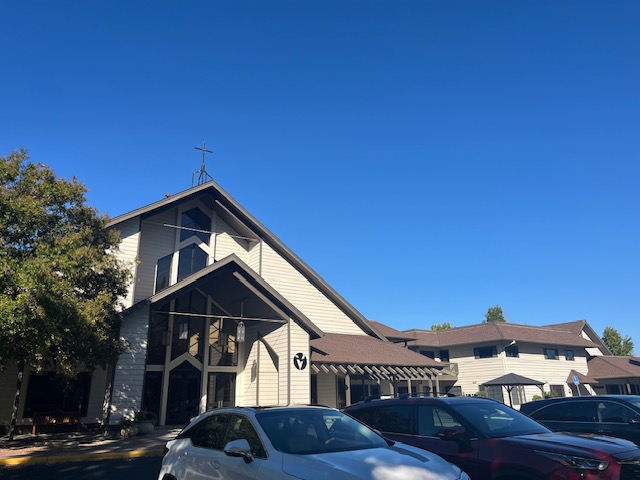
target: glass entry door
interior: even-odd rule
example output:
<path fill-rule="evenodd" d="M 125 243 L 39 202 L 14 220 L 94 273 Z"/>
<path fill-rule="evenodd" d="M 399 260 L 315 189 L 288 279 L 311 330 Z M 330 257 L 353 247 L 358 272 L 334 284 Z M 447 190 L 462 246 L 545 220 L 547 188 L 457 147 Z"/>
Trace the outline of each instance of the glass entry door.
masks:
<path fill-rule="evenodd" d="M 236 373 L 209 373 L 208 378 L 207 405 L 207 411 L 217 408 L 227 407 L 231 407 L 235 406 L 235 389 Z"/>
<path fill-rule="evenodd" d="M 201 371 L 188 362 L 184 362 L 169 373 L 169 388 L 167 404 L 166 425 L 182 425 L 187 424 L 192 417 L 197 416 L 199 412 L 201 376 Z"/>

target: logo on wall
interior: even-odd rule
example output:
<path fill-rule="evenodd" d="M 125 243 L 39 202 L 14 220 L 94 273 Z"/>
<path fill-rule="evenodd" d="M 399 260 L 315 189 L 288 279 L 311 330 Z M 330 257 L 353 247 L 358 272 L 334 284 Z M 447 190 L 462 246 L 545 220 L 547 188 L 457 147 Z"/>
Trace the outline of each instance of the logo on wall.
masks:
<path fill-rule="evenodd" d="M 304 370 L 306 368 L 307 364 L 307 359 L 303 353 L 297 353 L 293 358 L 293 363 L 296 369 L 300 370 Z"/>

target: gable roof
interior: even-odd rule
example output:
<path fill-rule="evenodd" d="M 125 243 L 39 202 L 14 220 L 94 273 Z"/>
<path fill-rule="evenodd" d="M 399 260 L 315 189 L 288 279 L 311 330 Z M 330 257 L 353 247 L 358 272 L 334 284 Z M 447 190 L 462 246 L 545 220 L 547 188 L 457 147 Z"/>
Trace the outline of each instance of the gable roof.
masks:
<path fill-rule="evenodd" d="M 116 227 L 121 223 L 137 217 L 145 217 L 174 207 L 177 202 L 199 199 L 206 205 L 213 210 L 227 223 L 242 235 L 250 239 L 261 239 L 271 247 L 285 259 L 301 274 L 359 326 L 366 333 L 386 341 L 385 337 L 356 309 L 271 232 L 237 202 L 214 181 L 210 181 L 170 196 L 149 205 L 111 219 L 107 227 Z"/>
<path fill-rule="evenodd" d="M 232 278 L 240 283 L 243 289 L 248 289 L 254 291 L 258 301 L 273 305 L 295 321 L 313 338 L 323 336 L 325 334 L 301 312 L 267 283 L 233 253 L 223 259 L 208 266 L 188 276 L 179 282 L 132 306 L 123 312 L 126 316 L 141 306 L 147 304 L 155 304 L 182 295 L 186 289 L 199 288 L 207 282 L 211 281 L 214 275 L 224 275 L 228 278 Z"/>
<path fill-rule="evenodd" d="M 394 329 L 390 327 L 379 322 L 372 320 L 368 321 L 380 332 L 388 339 L 393 342 L 399 342 L 411 340 L 415 340 L 415 336 L 412 334 Z"/>
<path fill-rule="evenodd" d="M 311 363 L 341 364 L 380 365 L 415 367 L 442 367 L 446 365 L 442 363 L 432 359 L 412 351 L 400 345 L 389 342 L 385 342 L 367 335 L 353 335 L 330 333 L 325 333 L 323 337 L 311 340 Z"/>
<path fill-rule="evenodd" d="M 640 377 L 640 357 L 618 356 L 598 356 L 588 360 L 588 376 L 597 380 L 612 378 L 621 378 Z"/>
<path fill-rule="evenodd" d="M 601 338 L 589 324 L 586 320 L 577 320 L 577 321 L 554 324 L 548 325 L 549 328 L 560 329 L 566 330 L 576 334 L 577 335 L 585 335 L 600 348 L 605 355 L 612 355 L 612 353 L 604 343 Z"/>
<path fill-rule="evenodd" d="M 469 344 L 477 344 L 494 341 L 518 341 L 530 343 L 550 345 L 560 345 L 580 347 L 595 347 L 594 343 L 566 330 L 548 327 L 539 327 L 508 323 L 496 323 L 489 322 L 480 324 L 435 331 L 427 331 L 414 329 L 406 332 L 415 334 L 416 340 L 408 343 L 413 346 L 423 346 L 444 347 Z"/>

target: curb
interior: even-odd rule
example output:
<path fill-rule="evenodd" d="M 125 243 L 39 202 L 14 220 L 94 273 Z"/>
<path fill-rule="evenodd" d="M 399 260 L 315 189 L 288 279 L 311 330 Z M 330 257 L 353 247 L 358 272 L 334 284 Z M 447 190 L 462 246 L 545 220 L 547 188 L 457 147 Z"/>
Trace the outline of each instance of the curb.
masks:
<path fill-rule="evenodd" d="M 120 452 L 102 453 L 93 453 L 69 455 L 44 455 L 22 456 L 4 458 L 0 458 L 0 466 L 15 466 L 48 463 L 58 463 L 113 459 L 132 458 L 147 456 L 162 456 L 163 449 L 153 450 L 149 450 L 133 450 Z"/>

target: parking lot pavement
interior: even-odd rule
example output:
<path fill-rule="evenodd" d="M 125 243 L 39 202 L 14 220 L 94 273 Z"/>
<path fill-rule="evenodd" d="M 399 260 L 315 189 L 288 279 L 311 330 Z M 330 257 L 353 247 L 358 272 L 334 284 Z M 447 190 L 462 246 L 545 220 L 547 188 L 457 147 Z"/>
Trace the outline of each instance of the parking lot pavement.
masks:
<path fill-rule="evenodd" d="M 175 427 L 157 427 L 154 431 L 148 434 L 129 438 L 122 438 L 115 432 L 100 433 L 96 432 L 64 433 L 32 435 L 16 435 L 11 443 L 6 439 L 0 439 L 0 466 L 7 466 L 40 463 L 68 462 L 122 458 L 131 458 L 145 456 L 161 455 L 166 442 L 176 436 L 180 429 Z"/>

